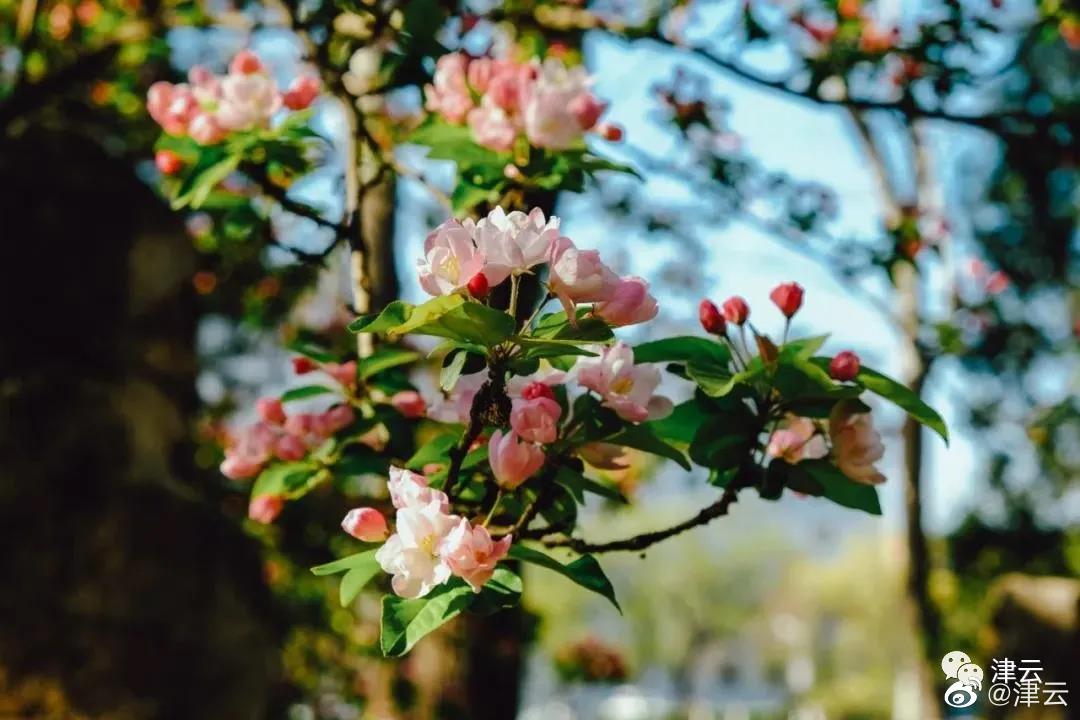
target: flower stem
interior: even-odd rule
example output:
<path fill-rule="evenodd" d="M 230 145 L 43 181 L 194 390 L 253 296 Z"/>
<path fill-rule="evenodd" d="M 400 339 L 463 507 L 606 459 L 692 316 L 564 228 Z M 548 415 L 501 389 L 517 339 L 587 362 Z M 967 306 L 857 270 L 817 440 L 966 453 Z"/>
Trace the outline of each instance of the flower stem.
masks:
<path fill-rule="evenodd" d="M 511 276 L 511 291 L 508 312 L 511 316 L 516 318 L 519 289 L 519 276 L 515 274 Z"/>

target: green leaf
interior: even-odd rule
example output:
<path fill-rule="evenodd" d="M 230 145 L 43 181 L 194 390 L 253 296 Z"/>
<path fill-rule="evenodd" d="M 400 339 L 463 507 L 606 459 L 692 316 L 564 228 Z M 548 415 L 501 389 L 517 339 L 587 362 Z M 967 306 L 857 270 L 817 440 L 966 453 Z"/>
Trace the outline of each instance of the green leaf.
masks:
<path fill-rule="evenodd" d="M 416 332 L 420 334 L 432 334 L 419 331 L 423 327 L 433 325 L 449 312 L 462 306 L 466 301 L 462 296 L 454 294 L 436 297 L 412 308 L 406 320 L 395 327 L 389 328 L 386 332 L 389 337 L 398 337 L 411 332 Z"/>
<path fill-rule="evenodd" d="M 392 595 L 383 597 L 380 642 L 382 653 L 388 657 L 396 657 L 406 654 L 420 639 L 458 615 L 472 603 L 474 594 L 469 586 L 458 578 L 454 578 L 448 583 L 438 586 L 425 598 L 407 599 Z"/>
<path fill-rule="evenodd" d="M 299 340 L 295 340 L 287 345 L 288 349 L 312 359 L 320 363 L 334 362 L 338 358 L 323 348 L 310 342 Z"/>
<path fill-rule="evenodd" d="M 379 313 L 363 315 L 350 323 L 348 329 L 354 333 L 385 333 L 405 323 L 412 313 L 414 306 L 403 301 L 394 301 L 389 304 Z"/>
<path fill-rule="evenodd" d="M 479 186 L 459 178 L 450 196 L 451 208 L 455 216 L 466 213 L 474 207 L 483 203 L 493 201 L 498 194 L 498 188 L 502 183 L 492 187 Z"/>
<path fill-rule="evenodd" d="M 595 481 L 572 469 L 564 466 L 560 467 L 554 478 L 555 482 L 568 490 L 580 504 L 585 502 L 584 493 L 590 492 L 620 503 L 628 503 L 627 499 L 615 488 Z"/>
<path fill-rule="evenodd" d="M 691 336 L 679 336 L 645 343 L 634 347 L 634 363 L 667 362 L 677 362 L 684 363 L 696 360 L 726 368 L 731 358 L 729 349 L 722 344 L 706 338 Z"/>
<path fill-rule="evenodd" d="M 283 393 L 280 398 L 282 402 L 288 402 L 326 394 L 336 393 L 333 389 L 322 385 L 307 385 L 289 389 Z"/>
<path fill-rule="evenodd" d="M 199 162 L 185 178 L 171 204 L 173 210 L 189 206 L 195 209 L 199 208 L 210 194 L 214 187 L 236 170 L 241 160 L 241 155 L 231 154 L 220 158 L 220 150 L 200 157 Z"/>
<path fill-rule="evenodd" d="M 675 406 L 672 413 L 668 417 L 646 423 L 647 427 L 659 437 L 667 440 L 689 444 L 693 439 L 698 429 L 705 423 L 709 416 L 705 407 L 698 399 L 694 398 Z"/>
<path fill-rule="evenodd" d="M 299 494 L 306 492 L 308 483 L 318 471 L 317 467 L 305 461 L 283 463 L 274 463 L 262 471 L 253 485 L 251 491 L 251 498 L 266 494 L 292 496 L 300 490 Z"/>
<path fill-rule="evenodd" d="M 745 403 L 729 395 L 716 402 L 717 407 L 709 407 L 714 402 L 708 400 L 709 418 L 699 426 L 689 447 L 690 458 L 701 466 L 718 470 L 740 467 L 749 454 L 759 430 L 759 424 Z"/>
<path fill-rule="evenodd" d="M 414 332 L 445 337 L 466 342 L 477 343 L 486 347 L 492 347 L 506 341 L 513 335 L 515 328 L 515 319 L 506 312 L 474 302 L 467 302 L 452 308 L 435 319 L 413 330 Z"/>
<path fill-rule="evenodd" d="M 381 571 L 381 567 L 375 559 L 375 551 L 369 551 L 369 557 L 365 561 L 350 568 L 342 578 L 339 588 L 339 601 L 342 607 L 350 605 L 363 588 Z"/>
<path fill-rule="evenodd" d="M 630 425 L 604 441 L 613 444 L 629 447 L 673 460 L 686 470 L 691 470 L 691 465 L 682 452 L 656 435 L 651 428 L 646 425 Z"/>
<path fill-rule="evenodd" d="M 448 433 L 439 436 L 421 445 L 412 457 L 407 460 L 405 467 L 410 470 L 419 471 L 426 465 L 433 463 L 445 464 L 449 462 L 448 453 L 459 441 L 459 436 L 454 433 Z"/>
<path fill-rule="evenodd" d="M 589 308 L 579 308 L 577 313 L 578 317 L 576 326 L 569 323 L 566 313 L 562 311 L 542 316 L 537 323 L 533 330 L 532 335 L 537 338 L 565 340 L 574 340 L 601 343 L 611 340 L 614 336 L 610 327 L 606 322 L 599 318 L 585 316 Z"/>
<path fill-rule="evenodd" d="M 780 359 L 790 359 L 799 358 L 805 360 L 809 360 L 824 344 L 830 336 L 827 334 L 805 338 L 790 340 L 780 349 Z"/>
<path fill-rule="evenodd" d="M 915 393 L 894 379 L 864 366 L 857 375 L 855 382 L 863 388 L 892 402 L 908 413 L 913 419 L 935 431 L 948 444 L 949 440 L 947 427 L 942 417 Z M 830 358 L 814 358 L 815 364 L 824 367 L 828 366 Z"/>
<path fill-rule="evenodd" d="M 708 395 L 712 397 L 722 397 L 730 392 L 737 383 L 751 380 L 755 375 L 745 371 L 732 375 L 726 366 L 714 362 L 692 359 L 686 366 L 687 375 Z"/>
<path fill-rule="evenodd" d="M 842 506 L 862 510 L 874 515 L 881 515 L 881 509 L 876 489 L 871 485 L 855 482 L 842 473 L 834 464 L 825 459 L 805 460 L 792 467 L 806 473 L 821 486 L 823 496 Z"/>
<path fill-rule="evenodd" d="M 361 379 L 365 379 L 391 368 L 414 362 L 420 358 L 420 354 L 416 352 L 402 348 L 388 347 L 383 347 L 378 349 L 370 356 L 360 360 L 358 364 L 358 374 Z"/>
<path fill-rule="evenodd" d="M 347 556 L 331 562 L 316 566 L 311 568 L 311 572 L 317 576 L 323 576 L 341 573 L 356 568 L 364 567 L 368 565 L 373 561 L 377 549 L 372 549 Z"/>
<path fill-rule="evenodd" d="M 621 608 L 616 598 L 614 589 L 596 559 L 590 555 L 583 555 L 565 565 L 554 558 L 536 550 L 520 544 L 513 544 L 507 555 L 516 559 L 538 565 L 561 574 L 580 586 L 604 596 L 621 612 Z"/>
<path fill-rule="evenodd" d="M 446 392 L 451 392 L 459 379 L 463 368 L 468 357 L 468 353 L 461 351 L 457 351 L 449 356 L 449 362 L 443 365 L 440 371 L 439 387 Z"/>
<path fill-rule="evenodd" d="M 482 614 L 491 614 L 500 610 L 517 606 L 520 602 L 523 586 L 521 578 L 514 572 L 503 566 L 497 566 L 493 575 L 475 597 L 474 601 L 470 608 L 470 612 Z"/>
<path fill-rule="evenodd" d="M 551 358 L 567 356 L 597 356 L 595 352 L 581 347 L 582 341 L 559 339 L 539 339 L 526 336 L 514 336 L 513 341 L 524 349 L 523 359 L 532 359 Z"/>

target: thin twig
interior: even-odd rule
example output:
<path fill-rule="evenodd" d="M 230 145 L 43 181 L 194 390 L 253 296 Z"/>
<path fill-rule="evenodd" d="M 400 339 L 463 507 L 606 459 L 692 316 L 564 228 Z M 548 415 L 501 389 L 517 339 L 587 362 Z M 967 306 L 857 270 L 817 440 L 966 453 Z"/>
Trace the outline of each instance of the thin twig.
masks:
<path fill-rule="evenodd" d="M 737 499 L 737 494 L 740 486 L 733 480 L 718 500 L 700 511 L 694 516 L 667 529 L 645 533 L 625 539 L 599 543 L 590 543 L 581 539 L 562 536 L 550 536 L 542 539 L 543 544 L 549 547 L 566 547 L 580 553 L 595 553 L 625 551 L 640 551 L 662 541 L 696 527 L 704 525 L 719 517 L 726 515 L 730 507 Z"/>

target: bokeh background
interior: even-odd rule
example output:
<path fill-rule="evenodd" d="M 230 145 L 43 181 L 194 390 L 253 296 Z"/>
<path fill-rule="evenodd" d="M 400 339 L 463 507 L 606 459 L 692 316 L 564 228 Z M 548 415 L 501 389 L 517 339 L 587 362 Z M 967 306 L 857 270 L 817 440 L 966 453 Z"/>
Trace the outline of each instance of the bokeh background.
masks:
<path fill-rule="evenodd" d="M 0 221 L 4 322 L 0 328 L 0 718 L 611 718 L 906 718 L 943 717 L 941 655 L 962 649 L 988 671 L 992 657 L 1040 658 L 1046 677 L 1080 688 L 1080 417 L 1078 413 L 1077 174 L 1080 17 L 1069 3 L 1021 0 L 936 2 L 450 3 L 389 3 L 387 28 L 368 18 L 383 3 L 162 3 L 143 0 L 0 0 Z M 788 494 L 777 502 L 744 497 L 730 516 L 637 555 L 606 558 L 624 615 L 543 570 L 526 576 L 525 610 L 440 630 L 401 662 L 378 658 L 376 594 L 338 608 L 336 581 L 306 572 L 347 540 L 336 529 L 351 490 L 315 493 L 267 528 L 245 520 L 247 488 L 217 474 L 221 436 L 259 396 L 295 385 L 286 344 L 311 335 L 343 342 L 349 297 L 345 253 L 321 255 L 332 233 L 272 201 L 283 192 L 331 217 L 340 216 L 351 107 L 393 162 L 364 199 L 376 259 L 375 302 L 422 297 L 412 269 L 426 231 L 446 217 L 454 166 L 427 158 L 403 133 L 422 110 L 421 88 L 440 49 L 553 54 L 587 63 L 626 138 L 594 149 L 640 169 L 643 177 L 607 176 L 581 194 L 550 198 L 570 238 L 601 251 L 618 271 L 648 277 L 661 304 L 660 318 L 629 339 L 696 333 L 697 301 L 744 295 L 760 328 L 780 328 L 767 291 L 792 279 L 808 290 L 796 332 L 832 332 L 827 350 L 849 349 L 913 387 L 946 416 L 953 438 L 948 447 L 884 405 L 874 410 L 887 443 L 881 519 Z M 283 83 L 305 67 L 330 78 L 313 123 L 326 140 L 310 174 L 297 178 L 228 177 L 229 201 L 197 213 L 173 213 L 160 195 L 152 158 L 157 132 L 142 103 L 150 82 L 179 77 L 198 62 L 219 70 L 243 46 L 256 50 Z M 703 478 L 641 457 L 614 478 L 636 501 L 629 507 L 588 506 L 586 530 L 597 539 L 641 531 L 690 514 L 716 494 Z M 1073 707 L 996 708 L 984 702 L 949 717 L 1065 718 Z M 866 46 L 871 30 L 896 27 L 884 49 Z"/>

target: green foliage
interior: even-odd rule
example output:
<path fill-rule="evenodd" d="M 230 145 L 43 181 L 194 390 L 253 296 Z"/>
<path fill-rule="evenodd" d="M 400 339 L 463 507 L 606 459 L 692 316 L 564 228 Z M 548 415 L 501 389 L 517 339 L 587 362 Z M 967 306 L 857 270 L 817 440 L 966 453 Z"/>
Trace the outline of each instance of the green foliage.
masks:
<path fill-rule="evenodd" d="M 455 578 L 433 589 L 430 594 L 422 598 L 408 599 L 389 594 L 383 597 L 380 642 L 382 653 L 388 657 L 396 657 L 406 654 L 422 638 L 455 617 L 468 608 L 474 598 L 473 590 L 462 580 Z"/>
<path fill-rule="evenodd" d="M 591 555 L 582 555 L 566 565 L 548 555 L 521 544 L 513 544 L 509 551 L 509 556 L 516 559 L 543 567 L 561 574 L 580 586 L 604 596 L 621 612 L 613 587 L 596 560 Z"/>

